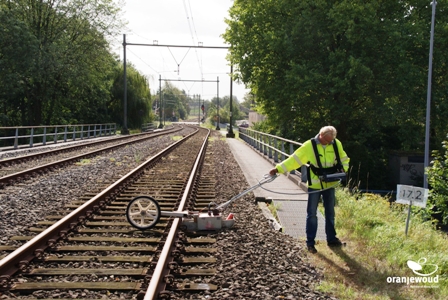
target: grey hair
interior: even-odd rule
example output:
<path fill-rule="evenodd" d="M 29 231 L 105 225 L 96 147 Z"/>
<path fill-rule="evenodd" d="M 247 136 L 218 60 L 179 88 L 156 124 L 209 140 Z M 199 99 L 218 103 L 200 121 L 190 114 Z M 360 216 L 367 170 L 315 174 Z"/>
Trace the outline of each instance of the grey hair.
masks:
<path fill-rule="evenodd" d="M 333 139 L 335 139 L 337 135 L 337 131 L 335 127 L 331 126 L 325 126 L 321 128 L 319 134 L 321 134 L 323 136 L 330 134 L 331 134 Z"/>

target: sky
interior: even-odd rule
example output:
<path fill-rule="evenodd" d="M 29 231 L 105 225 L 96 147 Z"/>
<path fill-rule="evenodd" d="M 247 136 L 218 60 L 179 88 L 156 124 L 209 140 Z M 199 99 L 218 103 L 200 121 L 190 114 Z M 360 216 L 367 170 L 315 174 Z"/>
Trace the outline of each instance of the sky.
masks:
<path fill-rule="evenodd" d="M 228 17 L 228 11 L 234 2 L 230 0 L 126 0 L 123 8 L 125 21 L 128 22 L 126 30 L 114 40 L 113 50 L 120 55 L 120 59 L 123 60 L 123 34 L 126 34 L 126 43 L 169 45 L 174 46 L 197 46 L 201 44 L 205 47 L 228 47 L 221 36 L 225 31 L 228 25 L 223 20 Z M 169 82 L 189 95 L 201 95 L 201 99 L 209 100 L 215 97 L 230 96 L 230 66 L 225 58 L 228 53 L 227 49 L 172 47 L 126 45 L 126 58 L 127 64 L 132 64 L 142 74 L 148 77 L 151 91 L 154 95 L 159 89 L 160 81 L 163 89 L 165 82 Z M 233 82 L 232 93 L 240 103 L 249 91 L 244 85 Z"/>

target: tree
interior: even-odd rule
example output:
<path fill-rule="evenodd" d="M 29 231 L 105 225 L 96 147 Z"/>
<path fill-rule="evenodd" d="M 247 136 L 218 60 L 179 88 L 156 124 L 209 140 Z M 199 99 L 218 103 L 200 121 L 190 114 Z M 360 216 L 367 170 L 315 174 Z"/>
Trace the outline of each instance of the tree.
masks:
<path fill-rule="evenodd" d="M 443 156 L 438 150 L 433 153 L 434 159 L 431 163 L 431 166 L 427 170 L 428 177 L 428 181 L 430 188 L 431 193 L 428 199 L 429 204 L 429 213 L 431 214 L 435 213 L 439 218 L 442 224 L 448 225 L 448 155 L 448 141 L 444 141 L 442 144 L 445 149 Z"/>
<path fill-rule="evenodd" d="M 17 108 L 10 102 L 19 103 L 21 109 L 20 116 L 21 120 L 15 119 L 15 125 L 33 125 L 61 123 L 76 121 L 85 122 L 98 121 L 103 113 L 110 94 L 110 76 L 113 70 L 114 58 L 110 53 L 107 37 L 123 25 L 117 16 L 120 10 L 112 0 L 54 0 L 50 1 L 0 0 L 3 18 L 10 20 L 0 25 L 2 37 L 7 41 L 14 39 L 18 33 L 24 39 L 14 45 L 29 47 L 30 51 L 22 62 L 17 62 L 19 54 L 9 51 L 7 47 L 0 47 L 0 56 L 8 66 L 21 66 L 22 72 L 17 72 L 14 68 L 8 68 L 2 79 L 7 79 L 0 88 L 0 95 L 7 93 L 7 87 L 12 87 L 16 84 L 20 84 L 20 92 L 12 95 L 11 101 L 4 101 L 9 114 Z"/>
<path fill-rule="evenodd" d="M 127 112 L 128 128 L 141 128 L 141 125 L 145 123 L 152 122 L 155 118 L 152 111 L 152 99 L 148 79 L 137 71 L 133 65 L 128 63 L 126 68 L 127 82 Z M 116 63 L 115 74 L 112 89 L 112 97 L 108 105 L 108 108 L 113 117 L 113 121 L 123 126 L 124 100 L 123 102 L 124 88 L 124 72 L 123 65 Z"/>
<path fill-rule="evenodd" d="M 186 119 L 188 115 L 189 109 L 189 102 L 191 99 L 187 96 L 185 91 L 179 89 L 174 86 L 169 82 L 165 82 L 164 88 L 162 90 L 163 102 L 163 106 L 165 114 L 165 118 L 173 119 Z"/>
<path fill-rule="evenodd" d="M 229 59 L 235 69 L 234 75 L 248 86 L 256 97 L 257 106 L 268 117 L 272 133 L 284 136 L 298 136 L 305 140 L 315 135 L 321 126 L 331 124 L 338 128 L 338 135 L 351 157 L 355 173 L 360 173 L 363 180 L 370 179 L 369 187 L 388 189 L 387 162 L 389 150 L 396 149 L 418 151 L 423 150 L 427 72 L 431 10 L 427 1 L 375 1 L 286 0 L 274 1 L 236 0 L 230 11 L 230 17 L 226 20 L 228 27 L 223 37 L 230 44 Z M 444 107 L 447 87 L 447 51 L 440 51 L 434 56 L 437 82 L 433 87 L 437 107 Z M 448 30 L 444 27 L 438 31 L 438 47 L 444 49 L 447 45 Z M 446 124 L 436 119 L 433 135 L 434 139 L 439 139 Z M 438 1 L 437 6 L 443 13 L 446 9 L 447 1 Z M 446 23 L 446 14 L 441 13 L 439 20 L 441 24 Z M 294 128 L 290 124 L 301 124 Z M 443 117 L 448 111 L 442 111 Z"/>
<path fill-rule="evenodd" d="M 25 23 L 19 20 L 3 6 L 1 6 L 0 13 L 0 81 L 1 82 L 0 95 L 1 116 L 0 121 L 1 126 L 11 126 L 17 124 L 23 124 L 25 116 L 23 112 L 27 111 L 25 96 L 25 92 L 26 82 L 33 76 L 34 70 L 34 61 L 38 51 L 38 40 L 29 32 Z"/>
<path fill-rule="evenodd" d="M 255 103 L 255 96 L 250 93 L 246 93 L 244 97 L 242 103 L 241 101 L 241 106 L 242 106 L 250 110 Z"/>

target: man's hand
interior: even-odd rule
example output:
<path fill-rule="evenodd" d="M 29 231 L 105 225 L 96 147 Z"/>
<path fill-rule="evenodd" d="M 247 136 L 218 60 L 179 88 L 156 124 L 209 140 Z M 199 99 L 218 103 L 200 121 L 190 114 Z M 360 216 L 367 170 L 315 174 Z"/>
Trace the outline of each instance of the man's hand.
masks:
<path fill-rule="evenodd" d="M 274 168 L 270 170 L 269 173 L 272 177 L 273 176 L 277 174 L 278 172 L 279 171 L 275 168 Z"/>

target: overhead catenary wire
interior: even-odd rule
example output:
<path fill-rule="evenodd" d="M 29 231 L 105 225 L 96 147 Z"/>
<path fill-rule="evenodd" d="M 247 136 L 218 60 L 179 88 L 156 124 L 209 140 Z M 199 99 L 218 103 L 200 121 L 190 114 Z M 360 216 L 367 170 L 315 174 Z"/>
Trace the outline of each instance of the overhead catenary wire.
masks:
<path fill-rule="evenodd" d="M 157 73 L 161 73 L 161 72 L 155 69 L 150 65 L 147 63 L 134 52 L 132 50 L 128 49 L 126 50 L 129 52 L 130 52 L 141 61 L 150 68 Z"/>
<path fill-rule="evenodd" d="M 188 10 L 185 3 L 185 0 L 184 1 L 184 6 L 187 17 L 187 19 L 189 26 L 191 37 L 192 37 L 193 45 L 199 45 L 199 40 L 193 16 L 193 11 L 192 13 L 191 5 L 190 1 L 188 1 L 188 5 L 189 11 L 191 18 L 190 18 L 188 14 Z M 203 77 L 202 72 L 203 74 L 203 67 L 201 61 L 199 60 L 198 53 L 197 49 L 195 49 L 196 58 L 198 63 L 199 69 L 201 74 L 201 78 Z M 190 22 L 191 20 L 191 24 L 190 26 Z M 193 30 L 192 32 L 192 28 L 193 26 Z M 196 36 L 196 40 L 195 42 L 195 38 Z M 193 33 L 194 30 L 194 35 Z"/>
<path fill-rule="evenodd" d="M 188 11 L 184 0 L 184 5 L 185 11 L 187 15 L 187 18 L 189 25 L 191 37 L 192 37 L 193 45 L 199 45 L 199 40 L 193 16 L 193 14 L 190 1 L 188 1 L 188 5 L 191 18 L 191 22 L 191 26 L 190 25 L 190 19 L 188 15 Z M 202 55 L 200 60 L 199 58 L 197 49 L 195 47 L 195 51 L 196 59 L 197 60 L 200 73 L 200 79 L 204 77 L 203 71 L 202 58 Z M 201 87 L 202 92 L 203 94 L 203 89 L 204 87 L 202 82 Z M 191 27 L 192 26 L 193 27 L 194 35 Z M 196 40 L 195 42 L 195 38 L 196 36 Z"/>
<path fill-rule="evenodd" d="M 180 69 L 180 65 L 183 61 L 187 55 L 188 53 L 191 49 L 192 48 L 188 48 L 187 52 L 186 53 L 182 59 L 181 62 L 178 63 L 171 50 L 170 47 L 167 47 L 172 56 L 176 63 L 178 67 L 177 72 L 179 76 Z"/>

